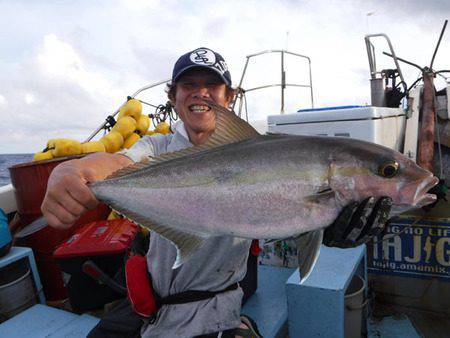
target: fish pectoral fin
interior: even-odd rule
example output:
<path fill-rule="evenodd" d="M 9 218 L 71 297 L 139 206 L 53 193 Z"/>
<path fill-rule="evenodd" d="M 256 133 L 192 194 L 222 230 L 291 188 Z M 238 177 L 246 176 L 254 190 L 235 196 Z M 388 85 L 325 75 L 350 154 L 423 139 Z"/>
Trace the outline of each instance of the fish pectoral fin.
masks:
<path fill-rule="evenodd" d="M 325 187 L 327 188 L 324 188 L 318 191 L 315 195 L 324 195 L 328 194 L 333 193 L 333 190 L 329 187 Z"/>
<path fill-rule="evenodd" d="M 174 269 L 180 266 L 191 257 L 193 253 L 203 245 L 205 238 L 191 233 L 189 233 L 163 225 L 158 224 L 147 218 L 130 211 L 121 210 L 120 208 L 113 208 L 113 210 L 121 214 L 134 223 L 140 226 L 154 231 L 168 240 L 177 248 L 177 256 L 173 266 L 171 267 Z"/>
<path fill-rule="evenodd" d="M 311 273 L 314 266 L 318 258 L 323 238 L 323 230 L 319 229 L 302 234 L 297 239 L 298 258 L 300 274 L 300 284 L 304 282 L 308 278 Z"/>
<path fill-rule="evenodd" d="M 312 203 L 319 204 L 325 200 L 336 197 L 335 196 L 335 192 L 330 188 L 325 188 L 325 189 L 318 191 L 318 192 L 311 195 L 305 196 L 305 200 Z"/>

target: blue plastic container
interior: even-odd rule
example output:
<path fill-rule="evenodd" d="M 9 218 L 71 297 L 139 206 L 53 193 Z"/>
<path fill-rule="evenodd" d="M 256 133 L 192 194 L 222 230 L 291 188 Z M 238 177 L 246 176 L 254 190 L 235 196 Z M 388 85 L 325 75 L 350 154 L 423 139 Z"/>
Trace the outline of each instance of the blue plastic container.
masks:
<path fill-rule="evenodd" d="M 0 210 L 0 257 L 1 257 L 7 254 L 11 248 L 12 240 L 11 234 L 8 227 L 8 222 L 7 217 L 3 210 L 1 208 Z"/>

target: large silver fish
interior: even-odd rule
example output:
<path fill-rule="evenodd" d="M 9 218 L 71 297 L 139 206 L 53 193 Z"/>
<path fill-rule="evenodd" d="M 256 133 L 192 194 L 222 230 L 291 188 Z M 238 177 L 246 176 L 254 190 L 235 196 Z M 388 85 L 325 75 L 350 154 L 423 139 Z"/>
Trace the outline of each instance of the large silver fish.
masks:
<path fill-rule="evenodd" d="M 425 205 L 436 199 L 426 192 L 438 182 L 437 178 L 398 152 L 375 144 L 352 139 L 342 138 L 284 135 L 260 135 L 250 125 L 227 110 L 210 103 L 216 112 L 216 130 L 206 144 L 172 153 L 121 170 L 105 180 L 91 184 L 91 189 L 97 198 L 140 225 L 152 229 L 171 241 L 178 248 L 178 257 L 174 267 L 179 266 L 210 236 L 225 235 L 256 239 L 280 239 L 313 232 L 307 239 L 313 241 L 306 256 L 310 258 L 305 270 L 310 270 L 322 239 L 321 230 L 332 223 L 349 202 L 360 201 L 371 196 L 388 196 L 392 198 L 394 213 Z"/>

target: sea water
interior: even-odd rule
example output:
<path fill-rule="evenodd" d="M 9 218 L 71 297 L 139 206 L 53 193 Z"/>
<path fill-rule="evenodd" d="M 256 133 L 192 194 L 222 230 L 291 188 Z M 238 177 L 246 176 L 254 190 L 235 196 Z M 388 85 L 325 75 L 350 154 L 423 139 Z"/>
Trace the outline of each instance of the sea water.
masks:
<path fill-rule="evenodd" d="M 8 168 L 14 165 L 27 162 L 32 161 L 33 157 L 33 154 L 0 154 L 0 186 L 3 186 L 11 183 L 10 178 L 9 172 Z"/>

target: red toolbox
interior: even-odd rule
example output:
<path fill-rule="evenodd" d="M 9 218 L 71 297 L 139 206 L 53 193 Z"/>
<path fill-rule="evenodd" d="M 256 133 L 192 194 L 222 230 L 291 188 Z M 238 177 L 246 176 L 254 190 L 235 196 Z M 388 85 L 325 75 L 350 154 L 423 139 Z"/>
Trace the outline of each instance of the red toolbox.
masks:
<path fill-rule="evenodd" d="M 123 296 L 105 285 L 99 283 L 82 271 L 82 264 L 91 259 L 100 269 L 110 277 L 123 284 L 124 280 L 122 275 L 127 252 L 131 245 L 138 231 L 138 226 L 126 219 L 117 219 L 109 221 L 98 221 L 87 224 L 79 228 L 74 235 L 56 249 L 53 256 L 66 276 L 66 281 L 69 293 L 69 299 L 74 310 L 79 311 L 93 310 L 100 308 L 105 304 Z"/>

